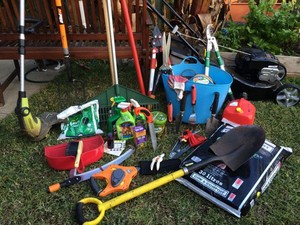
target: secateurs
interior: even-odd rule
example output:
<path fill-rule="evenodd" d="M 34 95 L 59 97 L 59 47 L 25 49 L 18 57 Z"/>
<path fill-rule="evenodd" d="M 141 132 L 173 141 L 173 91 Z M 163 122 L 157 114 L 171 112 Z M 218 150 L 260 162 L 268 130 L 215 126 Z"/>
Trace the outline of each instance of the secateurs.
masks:
<path fill-rule="evenodd" d="M 207 138 L 196 133 L 193 133 L 189 130 L 185 130 L 182 135 L 182 136 L 179 137 L 178 140 L 172 149 L 170 153 L 169 158 L 173 159 L 178 158 L 186 152 L 191 149 L 192 149 L 197 146 L 204 142 L 206 139 Z"/>

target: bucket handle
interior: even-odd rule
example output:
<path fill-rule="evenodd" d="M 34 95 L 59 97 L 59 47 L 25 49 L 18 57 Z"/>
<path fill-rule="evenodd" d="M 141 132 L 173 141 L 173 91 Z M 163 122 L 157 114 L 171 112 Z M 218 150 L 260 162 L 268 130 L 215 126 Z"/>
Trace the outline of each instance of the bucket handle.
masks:
<path fill-rule="evenodd" d="M 190 72 L 194 74 L 190 76 L 189 74 L 189 77 L 193 77 L 193 76 L 197 75 L 196 71 L 192 69 L 186 69 L 184 70 L 180 73 L 180 76 L 182 76 L 186 77 L 188 75 L 185 75 L 186 72 Z"/>
<path fill-rule="evenodd" d="M 193 56 L 188 56 L 184 58 L 180 63 L 180 64 L 201 64 L 197 58 Z M 188 63 L 186 61 L 190 59 L 192 59 L 196 62 L 194 63 L 192 62 L 194 61 L 192 61 Z"/>

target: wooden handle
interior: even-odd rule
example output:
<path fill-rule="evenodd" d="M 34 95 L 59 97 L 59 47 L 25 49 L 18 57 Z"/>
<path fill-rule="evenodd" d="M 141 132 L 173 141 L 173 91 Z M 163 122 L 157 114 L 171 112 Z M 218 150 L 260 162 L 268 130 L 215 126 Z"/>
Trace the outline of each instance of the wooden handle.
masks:
<path fill-rule="evenodd" d="M 77 153 L 75 161 L 74 166 L 76 169 L 79 167 L 80 160 L 83 149 L 83 142 L 81 141 L 79 141 L 78 146 Z"/>

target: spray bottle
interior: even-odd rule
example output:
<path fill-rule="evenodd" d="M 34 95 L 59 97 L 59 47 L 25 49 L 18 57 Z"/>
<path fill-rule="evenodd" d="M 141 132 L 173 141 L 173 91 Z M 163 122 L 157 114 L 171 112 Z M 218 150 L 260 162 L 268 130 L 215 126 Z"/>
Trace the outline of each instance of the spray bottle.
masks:
<path fill-rule="evenodd" d="M 135 125 L 135 121 L 132 115 L 129 110 L 129 109 L 131 105 L 129 102 L 120 102 L 117 107 L 121 110 L 120 112 L 120 116 L 117 120 L 116 123 L 117 135 L 118 139 L 125 140 L 132 139 L 134 135 L 134 131 L 133 129 Z"/>
<path fill-rule="evenodd" d="M 121 96 L 117 96 L 110 98 L 111 103 L 112 102 L 110 113 L 110 115 L 107 121 L 108 129 L 108 131 L 106 132 L 114 134 L 116 129 L 115 126 L 115 124 L 118 118 L 120 118 L 120 113 L 121 109 L 117 107 L 119 103 L 124 102 L 126 101 L 125 97 Z"/>
<path fill-rule="evenodd" d="M 147 128 L 147 121 L 146 117 L 143 113 L 139 113 L 137 116 L 133 111 L 133 116 L 135 120 L 136 126 L 143 126 L 146 130 Z M 134 99 L 130 99 L 130 102 L 134 108 L 138 108 L 141 107 L 139 103 Z"/>

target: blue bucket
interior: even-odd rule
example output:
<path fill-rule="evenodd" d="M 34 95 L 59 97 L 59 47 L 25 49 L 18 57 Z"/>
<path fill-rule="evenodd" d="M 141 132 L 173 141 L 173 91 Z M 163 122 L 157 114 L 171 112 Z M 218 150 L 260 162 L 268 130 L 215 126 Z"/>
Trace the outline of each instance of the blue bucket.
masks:
<path fill-rule="evenodd" d="M 219 92 L 219 101 L 217 109 L 217 113 L 220 110 L 226 98 L 228 92 L 233 81 L 232 76 L 227 72 L 222 70 L 218 67 L 214 66 L 210 66 L 209 75 L 214 82 L 214 84 L 210 83 L 208 84 L 196 83 L 193 81 L 193 77 L 198 74 L 204 74 L 205 65 L 201 63 L 194 57 L 189 56 L 182 60 L 182 62 L 173 66 L 173 72 L 175 76 L 180 75 L 188 79 L 188 80 L 185 84 L 185 91 L 187 91 L 187 96 L 184 114 L 183 117 L 182 122 L 187 123 L 189 118 L 192 113 L 191 86 L 195 84 L 196 90 L 196 104 L 194 109 L 196 116 L 196 124 L 206 124 L 207 119 L 211 117 L 211 107 L 215 96 L 215 92 Z M 162 77 L 164 88 L 166 93 L 167 103 L 171 102 L 173 106 L 173 118 L 176 118 L 180 111 L 180 101 L 178 101 L 176 92 L 168 86 L 168 75 L 163 73 Z"/>

